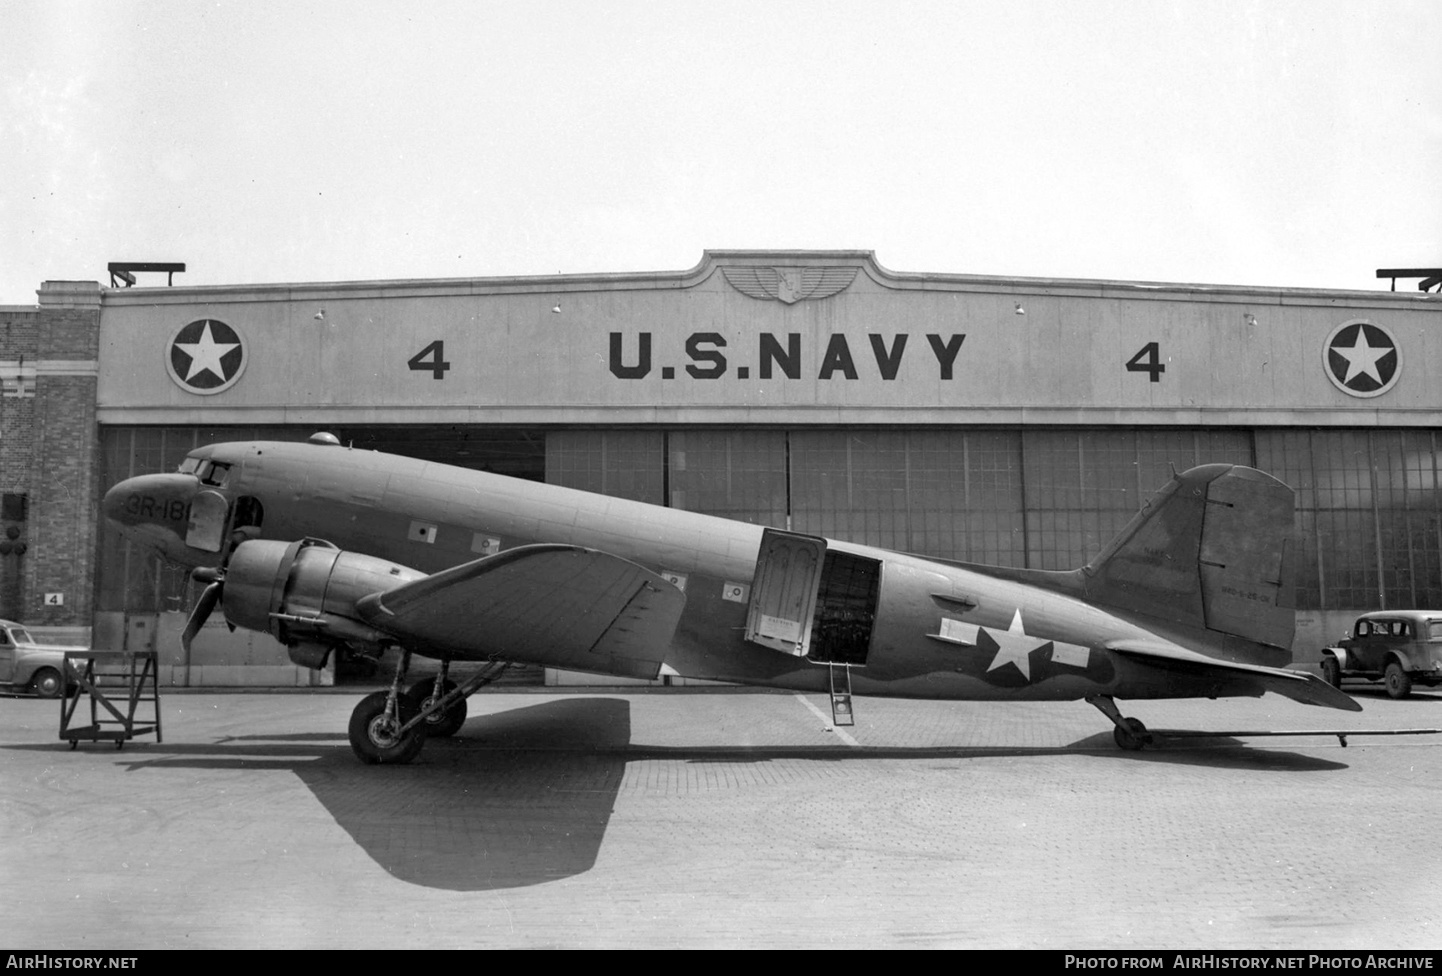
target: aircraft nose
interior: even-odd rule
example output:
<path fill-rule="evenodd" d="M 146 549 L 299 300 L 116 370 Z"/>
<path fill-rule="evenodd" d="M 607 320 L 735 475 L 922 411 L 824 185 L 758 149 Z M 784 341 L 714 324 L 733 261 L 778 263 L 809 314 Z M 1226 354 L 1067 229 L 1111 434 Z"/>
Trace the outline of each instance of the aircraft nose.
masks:
<path fill-rule="evenodd" d="M 184 537 L 189 515 L 189 505 L 196 488 L 196 481 L 193 476 L 177 474 L 155 474 L 133 477 L 119 483 L 106 492 L 101 506 L 105 517 L 122 529 L 146 526 L 155 526 L 170 530 L 178 537 Z"/>

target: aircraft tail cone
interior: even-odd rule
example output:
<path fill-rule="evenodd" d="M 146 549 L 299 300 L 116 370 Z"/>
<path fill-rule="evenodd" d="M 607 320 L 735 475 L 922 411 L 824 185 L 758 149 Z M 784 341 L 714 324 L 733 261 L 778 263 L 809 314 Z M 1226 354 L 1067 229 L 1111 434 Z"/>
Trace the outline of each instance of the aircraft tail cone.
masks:
<path fill-rule="evenodd" d="M 194 637 L 202 627 L 221 598 L 224 584 L 217 571 L 209 570 L 213 575 L 209 584 L 202 593 L 191 613 L 181 637 L 181 643 L 187 655 L 189 655 Z M 197 570 L 195 576 L 200 579 L 201 570 Z"/>

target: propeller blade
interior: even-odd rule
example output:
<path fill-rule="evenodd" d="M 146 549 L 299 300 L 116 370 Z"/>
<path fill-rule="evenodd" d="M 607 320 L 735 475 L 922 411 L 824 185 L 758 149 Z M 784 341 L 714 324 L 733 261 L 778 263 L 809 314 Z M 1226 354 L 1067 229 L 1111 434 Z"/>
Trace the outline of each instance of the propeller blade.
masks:
<path fill-rule="evenodd" d="M 217 579 L 205 588 L 192 611 L 181 637 L 181 643 L 187 655 L 190 653 L 192 641 L 206 621 L 221 597 L 223 589 L 223 582 Z"/>

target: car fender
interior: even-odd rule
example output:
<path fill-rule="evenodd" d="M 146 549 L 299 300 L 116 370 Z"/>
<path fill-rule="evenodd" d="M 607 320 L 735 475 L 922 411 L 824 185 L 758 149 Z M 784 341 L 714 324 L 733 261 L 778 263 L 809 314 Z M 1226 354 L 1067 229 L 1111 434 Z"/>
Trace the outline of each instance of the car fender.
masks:
<path fill-rule="evenodd" d="M 1382 669 L 1384 672 L 1389 665 L 1394 662 L 1398 663 L 1403 670 L 1409 674 L 1417 671 L 1409 657 L 1406 653 L 1395 649 L 1388 649 L 1384 656 L 1382 663 Z"/>
<path fill-rule="evenodd" d="M 1349 664 L 1346 650 L 1338 647 L 1326 647 L 1322 649 L 1321 654 L 1324 659 L 1329 656 L 1337 659 L 1339 666 L 1343 671 L 1347 670 Z"/>
<path fill-rule="evenodd" d="M 27 653 L 17 656 L 12 679 L 12 687 L 23 688 L 29 685 L 37 671 L 47 667 L 56 669 L 63 677 L 68 677 L 64 661 L 65 650 L 76 650 L 72 648 L 40 647 L 42 648 L 27 649 Z"/>

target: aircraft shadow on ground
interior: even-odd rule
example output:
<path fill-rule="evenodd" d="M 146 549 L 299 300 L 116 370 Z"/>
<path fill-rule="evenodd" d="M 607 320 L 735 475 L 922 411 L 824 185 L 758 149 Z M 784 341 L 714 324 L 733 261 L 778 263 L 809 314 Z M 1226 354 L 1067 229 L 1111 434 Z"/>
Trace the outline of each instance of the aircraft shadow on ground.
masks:
<path fill-rule="evenodd" d="M 472 891 L 530 886 L 582 874 L 594 865 L 629 762 L 648 759 L 701 763 L 757 763 L 777 760 L 976 759 L 1097 753 L 1097 758 L 1258 770 L 1316 772 L 1345 768 L 1345 764 L 1275 749 L 1250 749 L 1238 739 L 1174 740 L 1164 749 L 1122 753 L 1105 732 L 1058 747 L 904 747 L 792 746 L 761 747 L 655 746 L 631 743 L 630 703 L 623 699 L 591 697 L 562 699 L 471 718 L 456 738 L 429 741 L 417 764 L 369 767 L 358 762 L 340 733 L 236 736 L 210 743 L 162 744 L 166 758 L 144 758 L 147 749 L 128 752 L 123 759 L 132 771 L 160 768 L 215 769 L 290 769 L 367 855 L 398 880 L 434 889 Z"/>
<path fill-rule="evenodd" d="M 1346 683 L 1342 690 L 1354 698 L 1365 700 L 1374 699 L 1391 700 L 1382 683 L 1366 684 Z M 1415 703 L 1419 705 L 1436 704 L 1442 703 L 1442 694 L 1437 689 L 1424 687 L 1415 689 L 1405 699 L 1397 700 L 1399 704 Z"/>
<path fill-rule="evenodd" d="M 1310 772 L 1339 770 L 1349 768 L 1347 763 L 1310 756 L 1280 748 L 1257 748 L 1248 744 L 1247 740 L 1233 736 L 1166 737 L 1167 729 L 1153 729 L 1164 741 L 1160 747 L 1148 747 L 1142 750 L 1122 752 L 1114 745 L 1112 733 L 1099 733 L 1073 743 L 1069 749 L 1095 749 L 1105 753 L 1109 747 L 1114 757 L 1125 760 L 1243 770 Z M 1319 735 L 1316 741 L 1324 741 L 1328 736 Z"/>
<path fill-rule="evenodd" d="M 626 769 L 625 745 L 631 738 L 630 705 L 623 699 L 579 698 L 549 702 L 470 719 L 457 739 L 431 740 L 413 765 L 367 766 L 357 760 L 342 733 L 231 736 L 211 743 L 138 743 L 117 755 L 131 772 L 162 769 L 289 770 L 296 775 L 367 855 L 398 880 L 430 888 L 465 891 L 523 887 L 583 874 L 594 865 Z M 56 745 L 24 745 L 10 748 L 52 750 Z M 108 742 L 81 748 L 113 750 Z M 164 759 L 145 756 L 153 750 L 164 750 Z"/>

